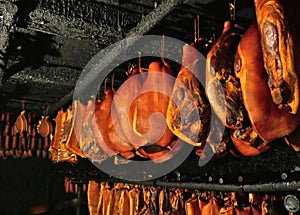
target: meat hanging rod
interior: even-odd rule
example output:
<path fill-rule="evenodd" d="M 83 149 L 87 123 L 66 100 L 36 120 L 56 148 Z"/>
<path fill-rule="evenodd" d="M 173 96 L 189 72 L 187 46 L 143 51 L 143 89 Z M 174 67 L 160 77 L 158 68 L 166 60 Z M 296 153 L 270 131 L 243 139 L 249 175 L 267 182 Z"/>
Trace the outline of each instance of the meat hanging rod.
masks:
<path fill-rule="evenodd" d="M 105 181 L 113 183 L 124 183 L 140 185 L 159 187 L 174 188 L 187 189 L 203 191 L 208 191 L 231 192 L 238 192 L 253 193 L 284 192 L 300 192 L 300 181 L 286 182 L 268 183 L 245 185 L 220 184 L 212 183 L 207 183 L 185 182 L 172 182 L 159 180 L 155 181 L 148 181 L 132 182 L 124 180 L 113 178 L 99 179 L 99 181 Z M 76 183 L 77 179 L 72 183 Z M 95 177 L 94 180 L 98 181 Z"/>
<path fill-rule="evenodd" d="M 141 20 L 137 25 L 137 26 L 130 30 L 130 32 L 126 35 L 126 39 L 133 37 L 141 36 L 147 32 L 155 25 L 160 21 L 177 6 L 188 1 L 182 0 L 165 0 L 152 11 L 144 17 Z M 78 88 L 78 92 L 82 92 L 86 89 L 90 87 L 92 82 L 97 79 L 100 73 L 104 71 L 106 67 L 112 63 L 120 54 L 120 47 L 116 47 L 111 49 L 108 53 L 106 53 L 105 57 L 101 59 L 101 62 L 97 62 L 94 67 L 86 76 L 84 80 L 83 80 Z M 50 115 L 54 114 L 60 108 L 65 105 L 72 100 L 74 92 L 74 89 L 73 89 L 63 97 L 48 110 Z M 122 44 L 122 49 L 128 48 L 135 43 L 137 39 L 132 38 L 132 39 L 126 41 L 126 43 Z"/>

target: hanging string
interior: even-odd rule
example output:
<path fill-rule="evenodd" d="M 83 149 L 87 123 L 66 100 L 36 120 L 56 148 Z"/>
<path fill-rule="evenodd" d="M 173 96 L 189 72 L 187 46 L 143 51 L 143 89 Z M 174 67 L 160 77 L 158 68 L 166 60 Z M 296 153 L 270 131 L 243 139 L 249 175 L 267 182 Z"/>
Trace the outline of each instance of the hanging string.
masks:
<path fill-rule="evenodd" d="M 164 35 L 162 35 L 161 46 L 161 59 L 163 63 L 164 61 Z"/>
<path fill-rule="evenodd" d="M 25 110 L 25 101 L 23 99 L 21 102 L 22 110 Z"/>
<path fill-rule="evenodd" d="M 201 40 L 200 37 L 200 17 L 201 16 L 197 15 L 197 41 L 199 42 Z"/>
<path fill-rule="evenodd" d="M 139 73 L 142 72 L 141 61 L 141 52 L 138 52 L 138 69 Z"/>
<path fill-rule="evenodd" d="M 115 74 L 113 73 L 111 77 L 111 88 L 114 92 L 114 80 Z"/>
<path fill-rule="evenodd" d="M 103 89 L 104 87 L 104 92 L 105 92 L 107 88 L 107 84 L 108 78 L 106 77 L 104 81 L 104 85 Z"/>
<path fill-rule="evenodd" d="M 45 113 L 44 111 L 46 117 L 48 114 L 49 109 L 50 105 L 47 103 L 45 106 Z"/>
<path fill-rule="evenodd" d="M 236 4 L 236 0 L 233 0 L 233 3 L 229 3 L 230 17 L 231 21 L 235 21 L 236 11 L 235 12 Z"/>
<path fill-rule="evenodd" d="M 99 103 L 100 101 L 100 93 L 101 87 L 100 85 L 97 91 L 97 95 L 96 99 Z"/>
<path fill-rule="evenodd" d="M 197 41 L 197 21 L 195 17 L 194 19 L 194 43 L 198 42 Z"/>

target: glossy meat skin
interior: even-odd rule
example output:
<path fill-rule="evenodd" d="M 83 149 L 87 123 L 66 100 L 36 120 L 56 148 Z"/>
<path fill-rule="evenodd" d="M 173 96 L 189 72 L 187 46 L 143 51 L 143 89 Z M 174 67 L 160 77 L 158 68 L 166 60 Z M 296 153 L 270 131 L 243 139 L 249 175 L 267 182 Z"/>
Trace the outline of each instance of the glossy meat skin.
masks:
<path fill-rule="evenodd" d="M 73 104 L 72 113 L 73 116 L 72 121 L 72 126 L 70 139 L 67 143 L 67 148 L 72 152 L 84 158 L 86 157 L 82 151 L 80 147 L 79 140 L 79 136 L 81 135 L 82 131 L 82 125 L 85 115 L 86 106 L 82 104 L 79 100 L 75 100 Z"/>
<path fill-rule="evenodd" d="M 285 109 L 278 109 L 276 105 L 272 100 L 271 94 L 268 85 L 267 74 L 264 69 L 263 64 L 263 60 L 260 43 L 260 36 L 256 24 L 254 24 L 247 30 L 238 47 L 238 51 L 235 63 L 236 76 L 240 79 L 244 104 L 247 110 L 249 118 L 253 127 L 253 128 L 260 138 L 266 143 L 291 133 L 298 125 L 298 118 Z"/>
<path fill-rule="evenodd" d="M 164 147 L 170 144 L 170 143 L 174 137 L 173 133 L 168 129 L 165 119 L 169 100 L 169 94 L 170 96 L 172 91 L 173 85 L 173 80 L 169 77 L 172 77 L 173 73 L 170 66 L 167 62 L 155 61 L 150 64 L 148 73 L 147 78 L 144 83 L 141 90 L 140 94 L 136 100 L 136 103 L 134 111 L 133 124 L 134 131 L 138 134 L 141 135 L 146 139 L 148 144 L 156 144 Z M 153 91 L 153 89 L 157 89 L 157 91 Z"/>
<path fill-rule="evenodd" d="M 97 135 L 94 136 L 97 138 L 96 141 L 99 147 L 110 156 L 120 153 L 129 151 L 134 148 L 130 144 L 120 137 L 119 133 L 115 129 L 115 123 L 118 123 L 112 121 L 111 111 L 111 107 L 114 94 L 114 92 L 111 88 L 104 91 L 106 97 L 99 104 L 95 109 L 95 113 L 94 117 L 95 123 L 97 126 L 93 126 L 93 133 Z"/>
<path fill-rule="evenodd" d="M 299 107 L 299 75 L 300 71 L 299 54 L 299 24 L 294 20 L 299 20 L 299 12 L 294 9 L 298 7 L 298 1 L 266 0 L 255 0 L 255 5 L 258 27 L 261 34 L 260 42 L 262 47 L 264 66 L 268 75 L 268 85 L 272 95 L 272 99 L 279 109 L 285 109 L 293 113 L 298 113 Z"/>
<path fill-rule="evenodd" d="M 172 95 L 169 101 L 166 120 L 169 128 L 177 137 L 192 145 L 201 146 L 206 142 L 210 127 L 210 120 L 211 114 L 210 106 L 203 87 L 198 79 L 201 73 L 205 73 L 201 69 L 201 60 L 199 52 L 192 46 L 186 45 L 183 48 L 182 67 L 177 76 L 173 89 Z"/>
<path fill-rule="evenodd" d="M 89 181 L 87 194 L 88 202 L 88 210 L 89 208 L 90 215 L 97 215 L 97 211 L 99 200 L 100 188 L 100 184 L 94 181 Z"/>
<path fill-rule="evenodd" d="M 60 141 L 62 133 L 63 125 L 63 117 L 62 119 L 64 112 L 63 110 L 59 110 L 57 113 L 56 118 L 54 120 L 56 125 L 55 126 L 55 132 L 54 137 L 52 141 L 52 148 L 57 150 L 59 149 Z"/>
<path fill-rule="evenodd" d="M 137 104 L 135 100 L 134 100 L 136 96 L 138 96 L 142 88 L 142 86 L 147 76 L 147 72 L 143 69 L 139 68 L 135 68 L 130 71 L 127 79 L 118 89 L 115 94 L 113 98 L 112 109 L 112 114 L 114 114 L 113 119 L 119 121 L 115 125 L 115 129 L 119 133 L 121 138 L 129 142 L 136 149 L 148 143 L 147 139 L 141 135 L 135 132 L 133 128 L 133 121 L 135 109 Z"/>
<path fill-rule="evenodd" d="M 224 125 L 235 130 L 241 128 L 245 117 L 245 109 L 243 105 L 241 92 L 240 88 L 240 84 L 234 73 L 234 65 L 233 65 L 237 47 L 243 33 L 239 28 L 234 27 L 232 23 L 227 20 L 224 24 L 223 33 L 209 52 L 207 56 L 206 73 L 206 92 L 210 103 L 214 111 Z"/>

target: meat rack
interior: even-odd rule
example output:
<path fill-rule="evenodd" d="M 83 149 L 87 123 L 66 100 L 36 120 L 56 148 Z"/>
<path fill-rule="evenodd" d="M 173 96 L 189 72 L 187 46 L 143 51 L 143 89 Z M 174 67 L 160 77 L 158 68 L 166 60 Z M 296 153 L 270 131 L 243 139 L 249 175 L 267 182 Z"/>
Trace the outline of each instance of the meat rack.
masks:
<path fill-rule="evenodd" d="M 60 163 L 53 164 L 50 171 L 53 175 L 60 174 L 69 177 L 74 184 L 78 184 L 80 189 L 80 185 L 85 184 L 90 180 L 94 180 L 100 182 L 104 181 L 112 183 L 124 183 L 158 187 L 188 189 L 202 191 L 230 192 L 243 193 L 279 194 L 285 196 L 286 202 L 290 201 L 289 204 L 300 205 L 299 194 L 300 187 L 299 157 L 298 153 L 293 151 L 280 140 L 278 140 L 270 151 L 256 157 L 244 158 L 246 157 L 234 158 L 229 153 L 221 158 L 216 158 L 206 165 L 202 167 L 197 167 L 197 157 L 192 154 L 184 163 L 172 172 L 158 179 L 141 181 L 129 181 L 115 178 L 101 171 L 91 164 L 90 160 L 82 159 L 76 164 Z M 82 200 L 82 194 L 78 192 L 77 201 Z M 240 167 L 234 168 L 237 163 L 245 168 Z M 78 205 L 77 210 L 81 211 Z M 273 168 L 274 164 L 278 168 Z M 126 171 L 125 167 L 122 171 Z M 290 207 L 286 204 L 286 208 Z"/>

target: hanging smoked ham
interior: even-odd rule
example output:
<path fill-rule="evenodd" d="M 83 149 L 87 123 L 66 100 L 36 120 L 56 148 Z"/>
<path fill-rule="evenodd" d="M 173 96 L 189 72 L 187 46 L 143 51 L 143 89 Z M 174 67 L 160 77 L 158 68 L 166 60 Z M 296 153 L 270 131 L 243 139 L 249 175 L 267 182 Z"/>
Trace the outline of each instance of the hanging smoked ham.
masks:
<path fill-rule="evenodd" d="M 23 110 L 17 118 L 15 123 L 16 127 L 18 133 L 21 133 L 27 131 L 28 123 L 27 125 L 27 120 L 25 116 L 25 110 Z"/>
<path fill-rule="evenodd" d="M 170 143 L 174 137 L 173 133 L 168 129 L 165 119 L 168 105 L 169 101 L 169 95 L 171 95 L 172 90 L 174 82 L 173 78 L 173 73 L 170 65 L 166 62 L 159 61 L 155 61 L 150 64 L 148 73 L 138 98 L 137 97 L 133 116 L 133 125 L 134 131 L 138 134 L 142 136 L 146 139 L 148 144 L 156 144 L 164 147 L 170 144 Z"/>
<path fill-rule="evenodd" d="M 54 161 L 58 160 L 58 150 L 60 146 L 60 141 L 62 133 L 63 127 L 63 118 L 64 112 L 62 109 L 58 111 L 55 120 L 54 118 L 55 123 L 55 127 L 54 136 L 52 140 L 51 147 L 50 146 L 49 151 L 51 154 L 51 160 Z"/>
<path fill-rule="evenodd" d="M 198 197 L 196 195 L 192 195 L 192 197 L 188 199 L 185 203 L 185 209 L 186 215 L 201 215 L 201 211 L 199 205 Z"/>
<path fill-rule="evenodd" d="M 230 21 L 225 21 L 224 26 L 223 33 L 209 52 L 207 56 L 206 73 L 206 92 L 210 103 L 214 111 L 224 125 L 235 130 L 241 128 L 246 114 L 242 99 L 240 84 L 234 73 L 234 59 L 238 44 L 243 33 L 239 28 L 234 27 Z"/>
<path fill-rule="evenodd" d="M 97 210 L 99 201 L 100 189 L 100 184 L 98 182 L 94 181 L 89 181 L 88 186 L 87 194 L 88 202 L 88 207 L 90 215 L 98 215 Z"/>
<path fill-rule="evenodd" d="M 241 88 L 243 97 L 243 101 L 253 128 L 253 129 L 262 140 L 266 143 L 289 134 L 298 126 L 299 118 L 292 114 L 286 109 L 278 109 L 276 104 L 272 101 L 272 97 L 268 85 L 267 74 L 264 69 L 263 62 L 263 57 L 261 49 L 259 32 L 256 24 L 253 24 L 247 31 L 241 40 L 238 49 L 235 62 L 235 72 L 241 83 Z M 256 146 L 257 149 L 260 146 Z"/>
<path fill-rule="evenodd" d="M 265 141 L 261 139 L 256 130 L 253 128 L 243 101 L 242 92 L 240 81 L 236 75 L 234 70 L 237 70 L 238 66 L 234 67 L 236 50 L 241 37 L 241 30 L 235 27 L 230 22 L 226 21 L 224 25 L 223 33 L 207 56 L 208 61 L 206 75 L 206 88 L 209 100 L 216 114 L 224 124 L 226 126 L 232 129 L 231 134 L 231 138 L 233 141 L 235 146 L 240 153 L 245 156 L 254 156 L 268 149 Z"/>
<path fill-rule="evenodd" d="M 212 195 L 214 194 L 210 194 L 209 198 L 204 203 L 204 201 L 200 199 L 200 201 L 199 205 L 202 205 L 200 206 L 201 212 L 201 214 L 210 215 L 219 215 L 220 206 L 218 204 L 217 199 Z"/>
<path fill-rule="evenodd" d="M 39 134 L 43 137 L 45 137 L 51 134 L 52 134 L 53 130 L 53 126 L 51 122 L 49 120 L 49 116 L 45 115 L 43 115 L 39 121 L 37 126 L 37 130 Z"/>
<path fill-rule="evenodd" d="M 183 201 L 183 197 L 182 190 L 180 189 L 172 189 L 174 190 L 169 190 L 169 200 L 171 208 L 170 214 L 183 215 L 184 215 L 184 213 L 185 205 Z"/>
<path fill-rule="evenodd" d="M 87 104 L 86 108 L 83 108 L 85 113 L 82 124 L 81 135 L 79 134 L 79 143 L 80 147 L 87 158 L 88 158 L 94 163 L 95 163 L 99 164 L 105 160 L 109 157 L 96 143 L 95 136 L 93 130 L 93 124 L 95 109 L 95 104 L 93 100 L 89 100 Z M 76 133 L 80 132 L 80 128 L 75 128 L 78 129 Z"/>
<path fill-rule="evenodd" d="M 201 73 L 201 66 L 206 62 L 202 62 L 199 52 L 192 46 L 186 45 L 183 48 L 182 67 L 178 74 L 168 106 L 166 119 L 169 129 L 178 137 L 188 143 L 197 146 L 202 146 L 206 141 L 210 127 L 210 119 L 211 117 L 210 106 L 203 87 L 199 80 Z"/>
<path fill-rule="evenodd" d="M 255 0 L 255 6 L 258 26 L 261 36 L 260 42 L 262 47 L 264 64 L 268 77 L 268 85 L 271 92 L 272 99 L 279 109 L 286 109 L 292 113 L 297 113 L 299 109 L 299 86 L 300 64 L 299 60 L 300 54 L 299 48 L 300 36 L 299 32 L 300 28 L 298 24 L 295 20 L 299 20 L 298 4 L 297 0 L 286 1 L 280 0 Z"/>
<path fill-rule="evenodd" d="M 166 189 L 163 189 L 159 191 L 159 215 L 163 215 L 170 214 L 171 206 L 169 201 L 169 197 L 168 193 Z"/>
<path fill-rule="evenodd" d="M 137 187 L 139 186 L 134 186 L 129 192 L 129 207 L 130 215 L 139 215 L 140 198 L 141 192 L 139 188 Z"/>
<path fill-rule="evenodd" d="M 128 158 L 128 159 L 133 157 L 136 155 L 130 151 L 134 149 L 133 145 L 124 138 L 122 137 L 123 135 L 121 131 L 122 130 L 116 130 L 116 125 L 120 122 L 117 120 L 113 120 L 113 118 L 110 111 L 108 122 L 107 120 L 108 126 L 108 134 L 110 142 L 112 148 L 126 158 Z M 108 99 L 109 109 L 111 109 L 112 102 L 115 90 L 109 90 L 105 92 L 106 96 L 105 99 Z"/>
<path fill-rule="evenodd" d="M 166 115 L 169 99 L 169 95 L 171 95 L 174 80 L 173 73 L 169 64 L 164 61 L 155 61 L 150 64 L 147 77 L 136 100 L 133 102 L 131 110 L 133 114 L 132 125 L 135 133 L 147 140 L 142 142 L 142 144 L 136 143 L 135 148 L 140 147 L 137 152 L 143 157 L 148 158 L 157 163 L 165 161 L 173 157 L 173 148 L 175 145 L 174 152 L 184 145 L 180 142 L 176 145 L 176 138 L 172 132 L 169 129 L 166 123 Z"/>
<path fill-rule="evenodd" d="M 80 140 L 79 137 L 81 135 L 82 131 L 82 125 L 85 114 L 86 106 L 82 105 L 82 104 L 79 100 L 75 100 L 73 104 L 72 113 L 72 125 L 70 131 L 70 135 L 69 139 L 66 144 L 66 146 L 70 151 L 83 158 L 87 157 L 86 156 L 82 151 L 80 147 L 79 140 Z"/>
<path fill-rule="evenodd" d="M 119 153 L 124 153 L 126 158 L 130 158 L 135 155 L 132 153 L 126 153 L 133 149 L 133 146 L 121 137 L 119 132 L 115 128 L 115 124 L 119 122 L 115 121 L 114 123 L 111 114 L 111 107 L 113 99 L 114 94 L 114 90 L 110 89 L 107 89 L 103 92 L 105 93 L 105 97 L 97 107 L 96 105 L 95 112 L 93 125 L 93 131 L 96 141 L 98 145 L 104 152 L 110 156 L 115 155 Z"/>
<path fill-rule="evenodd" d="M 132 127 L 133 119 L 133 115 L 135 111 L 135 104 L 134 100 L 136 96 L 138 96 L 142 88 L 142 86 L 147 76 L 147 72 L 143 69 L 139 67 L 135 68 L 130 68 L 128 72 L 128 77 L 126 81 L 119 87 L 115 94 L 113 99 L 112 110 L 112 114 L 114 114 L 114 119 L 119 121 L 115 123 L 116 129 L 120 134 L 121 138 L 127 141 L 132 144 L 135 149 L 138 149 L 139 147 L 147 144 L 147 139 L 133 130 L 133 125 Z"/>

